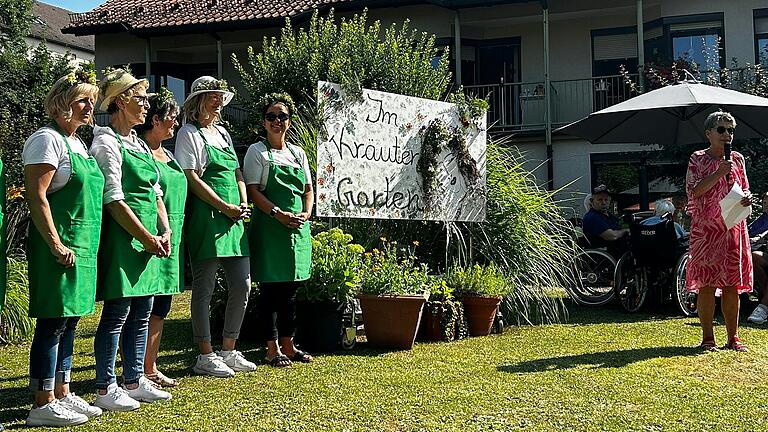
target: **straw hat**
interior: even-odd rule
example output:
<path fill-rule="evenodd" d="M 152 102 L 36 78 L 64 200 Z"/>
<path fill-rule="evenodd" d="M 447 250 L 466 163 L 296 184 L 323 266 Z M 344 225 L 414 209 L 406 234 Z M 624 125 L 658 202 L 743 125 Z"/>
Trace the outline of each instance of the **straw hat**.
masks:
<path fill-rule="evenodd" d="M 107 111 L 109 106 L 114 100 L 118 96 L 135 85 L 144 82 L 148 88 L 149 84 L 146 79 L 137 79 L 126 69 L 118 68 L 120 69 L 108 69 L 104 71 L 104 77 L 100 85 L 100 94 L 102 101 L 99 107 L 102 111 Z"/>
<path fill-rule="evenodd" d="M 215 92 L 219 92 L 223 93 L 223 106 L 225 106 L 231 101 L 234 96 L 234 92 L 230 91 L 228 84 L 225 80 L 217 80 L 216 78 L 209 76 L 202 76 L 194 81 L 191 86 L 191 92 L 187 97 L 184 102 L 185 105 L 196 96 L 204 93 Z"/>

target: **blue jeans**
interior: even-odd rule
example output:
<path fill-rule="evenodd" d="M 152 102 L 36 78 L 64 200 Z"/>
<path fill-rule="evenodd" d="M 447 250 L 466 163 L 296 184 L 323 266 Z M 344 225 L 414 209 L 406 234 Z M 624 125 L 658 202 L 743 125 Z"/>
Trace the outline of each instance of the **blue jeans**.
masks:
<path fill-rule="evenodd" d="M 30 350 L 30 379 L 29 388 L 34 391 L 53 391 L 55 383 L 69 384 L 71 374 L 75 329 L 80 317 L 64 317 L 60 318 L 37 318 L 34 336 Z"/>
<path fill-rule="evenodd" d="M 130 297 L 104 301 L 101 318 L 95 335 L 94 346 L 96 365 L 96 388 L 100 390 L 106 389 L 110 384 L 116 382 L 115 371 L 115 361 L 122 332 L 123 364 L 123 376 L 127 385 L 137 383 L 143 374 L 148 324 L 153 302 L 153 296 L 143 296 L 141 297 Z"/>

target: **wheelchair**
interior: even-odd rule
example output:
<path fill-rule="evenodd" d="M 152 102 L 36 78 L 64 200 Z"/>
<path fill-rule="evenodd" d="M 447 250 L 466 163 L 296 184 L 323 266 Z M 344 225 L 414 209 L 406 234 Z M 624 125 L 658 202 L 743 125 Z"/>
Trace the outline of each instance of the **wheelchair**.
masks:
<path fill-rule="evenodd" d="M 624 310 L 631 313 L 638 312 L 650 298 L 660 304 L 671 300 L 676 303 L 680 311 L 686 316 L 690 317 L 696 315 L 696 294 L 688 292 L 685 285 L 685 276 L 686 266 L 689 258 L 686 239 L 677 239 L 674 224 L 671 219 L 654 225 L 643 225 L 634 220 L 630 227 L 630 249 L 618 261 L 614 276 L 615 283 L 614 288 L 615 295 Z"/>
<path fill-rule="evenodd" d="M 591 243 L 583 236 L 578 236 L 577 243 L 582 249 L 574 259 L 575 266 L 574 273 L 576 277 L 576 286 L 570 286 L 568 292 L 573 300 L 579 305 L 590 306 L 598 306 L 606 304 L 613 300 L 615 296 L 614 285 L 614 277 L 619 255 L 605 247 Z"/>

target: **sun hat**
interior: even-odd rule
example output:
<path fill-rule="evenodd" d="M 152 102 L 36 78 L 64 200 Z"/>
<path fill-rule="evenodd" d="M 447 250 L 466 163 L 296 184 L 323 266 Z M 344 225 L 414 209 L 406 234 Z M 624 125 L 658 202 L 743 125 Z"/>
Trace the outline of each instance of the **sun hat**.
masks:
<path fill-rule="evenodd" d="M 202 76 L 193 81 L 191 88 L 191 92 L 187 97 L 184 102 L 185 105 L 195 97 L 203 93 L 216 92 L 220 92 L 224 94 L 223 105 L 225 106 L 231 101 L 234 96 L 234 92 L 230 90 L 229 86 L 225 80 L 217 80 L 216 78 L 209 76 Z"/>
<path fill-rule="evenodd" d="M 104 77 L 99 86 L 102 101 L 99 107 L 102 111 L 107 111 L 109 106 L 114 100 L 118 96 L 135 85 L 144 82 L 148 86 L 148 80 L 135 78 L 127 68 L 120 68 L 116 69 L 108 68 L 103 71 Z"/>

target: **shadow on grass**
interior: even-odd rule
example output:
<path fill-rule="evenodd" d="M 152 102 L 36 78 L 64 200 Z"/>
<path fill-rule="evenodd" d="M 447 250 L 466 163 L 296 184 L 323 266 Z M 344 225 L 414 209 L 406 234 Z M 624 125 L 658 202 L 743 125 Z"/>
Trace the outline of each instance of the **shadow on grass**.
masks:
<path fill-rule="evenodd" d="M 623 311 L 617 303 L 610 303 L 606 305 L 593 307 L 571 304 L 567 305 L 568 315 L 563 321 L 564 324 L 579 325 L 609 324 L 626 323 L 652 322 L 679 319 L 685 318 L 679 310 L 674 305 L 668 304 L 656 305 L 646 308 L 640 312 L 636 313 L 630 313 Z"/>
<path fill-rule="evenodd" d="M 543 372 L 555 370 L 565 370 L 583 366 L 594 368 L 620 368 L 629 364 L 655 358 L 664 358 L 695 355 L 702 352 L 698 347 L 688 347 L 670 346 L 668 347 L 660 347 L 642 348 L 594 353 L 557 357 L 527 361 L 515 364 L 497 366 L 497 370 L 501 372 L 516 373 L 526 373 Z"/>

